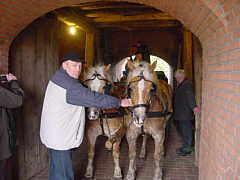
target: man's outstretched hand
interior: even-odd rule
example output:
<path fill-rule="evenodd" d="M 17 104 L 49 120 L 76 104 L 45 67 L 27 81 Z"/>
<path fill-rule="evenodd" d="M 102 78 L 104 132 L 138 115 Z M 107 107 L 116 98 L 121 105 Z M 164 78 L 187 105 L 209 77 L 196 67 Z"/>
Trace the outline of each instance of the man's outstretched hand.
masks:
<path fill-rule="evenodd" d="M 133 106 L 131 99 L 122 99 L 121 102 L 121 107 L 126 107 Z"/>

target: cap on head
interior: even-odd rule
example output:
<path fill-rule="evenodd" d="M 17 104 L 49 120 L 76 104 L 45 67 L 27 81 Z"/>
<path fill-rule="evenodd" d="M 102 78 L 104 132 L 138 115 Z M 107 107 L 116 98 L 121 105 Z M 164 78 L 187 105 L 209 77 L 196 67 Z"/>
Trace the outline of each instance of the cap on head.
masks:
<path fill-rule="evenodd" d="M 175 72 L 175 76 L 178 76 L 181 75 L 179 76 L 183 75 L 184 76 L 185 75 L 184 70 L 185 69 L 177 69 Z"/>
<path fill-rule="evenodd" d="M 64 54 L 63 59 L 62 57 L 61 61 L 64 62 L 68 60 L 78 62 L 85 63 L 85 62 L 84 58 L 81 58 L 80 55 L 74 52 L 72 52 Z"/>

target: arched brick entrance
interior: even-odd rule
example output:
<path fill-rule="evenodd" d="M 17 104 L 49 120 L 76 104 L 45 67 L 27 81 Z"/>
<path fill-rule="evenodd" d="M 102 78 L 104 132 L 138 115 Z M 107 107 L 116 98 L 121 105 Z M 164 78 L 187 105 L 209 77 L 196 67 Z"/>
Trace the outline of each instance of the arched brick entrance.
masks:
<path fill-rule="evenodd" d="M 142 3 L 152 6 L 166 12 L 175 17 L 179 20 L 187 27 L 200 39 L 203 49 L 203 78 L 202 83 L 203 87 L 202 96 L 202 123 L 200 149 L 199 179 L 203 180 L 224 179 L 235 179 L 239 178 L 240 161 L 239 157 L 240 153 L 240 143 L 239 139 L 240 135 L 240 113 L 239 109 L 240 101 L 240 30 L 240 2 L 237 0 L 177 0 L 130 0 L 127 2 Z M 10 45 L 12 41 L 17 35 L 23 29 L 34 20 L 44 14 L 57 8 L 79 3 L 94 1 L 92 0 L 53 0 L 49 1 L 45 0 L 32 1 L 22 0 L 14 1 L 12 0 L 0 1 L 0 71 L 8 71 L 8 54 Z"/>

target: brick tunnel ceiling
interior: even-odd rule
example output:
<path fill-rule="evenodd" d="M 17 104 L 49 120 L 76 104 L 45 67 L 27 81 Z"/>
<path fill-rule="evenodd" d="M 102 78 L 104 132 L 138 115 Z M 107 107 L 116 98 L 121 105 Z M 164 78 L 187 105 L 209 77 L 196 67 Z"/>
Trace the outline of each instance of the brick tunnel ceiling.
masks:
<path fill-rule="evenodd" d="M 96 28 L 101 29 L 105 29 L 128 30 L 128 31 L 135 30 L 156 30 L 170 28 L 177 28 L 182 27 L 181 23 L 177 20 L 168 14 L 161 11 L 148 6 L 133 3 L 121 2 L 96 2 L 92 3 L 87 3 L 75 5 L 58 9 L 46 14 L 47 17 L 55 17 L 64 22 L 65 23 L 73 23 L 77 25 L 81 26 L 83 21 L 87 22 L 87 23 Z"/>

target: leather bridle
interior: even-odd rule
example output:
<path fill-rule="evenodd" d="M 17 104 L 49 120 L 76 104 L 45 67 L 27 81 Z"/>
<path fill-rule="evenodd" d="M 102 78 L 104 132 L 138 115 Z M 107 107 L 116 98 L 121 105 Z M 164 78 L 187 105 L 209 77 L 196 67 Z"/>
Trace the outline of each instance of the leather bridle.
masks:
<path fill-rule="evenodd" d="M 130 85 L 135 82 L 137 82 L 143 80 L 149 82 L 151 82 L 153 86 L 153 90 L 151 90 L 151 97 L 148 104 L 135 104 L 135 105 L 131 107 L 131 111 L 136 108 L 142 107 L 149 108 L 150 104 L 151 105 L 153 96 L 156 96 L 156 90 L 157 92 L 156 85 L 153 81 L 149 80 L 146 79 L 143 75 L 143 73 L 140 74 L 142 75 L 136 76 L 137 80 L 130 81 L 127 87 L 127 90 L 128 98 L 132 97 L 131 96 L 131 92 L 130 92 L 131 90 Z"/>
<path fill-rule="evenodd" d="M 107 84 L 103 87 L 104 91 L 104 94 L 109 94 L 112 87 L 112 85 L 110 81 L 105 78 L 102 77 L 102 75 L 96 72 L 92 75 L 92 78 L 86 79 L 87 80 L 83 81 L 83 85 L 84 84 L 89 81 L 94 80 L 97 78 L 99 80 L 105 81 L 106 83 Z"/>

